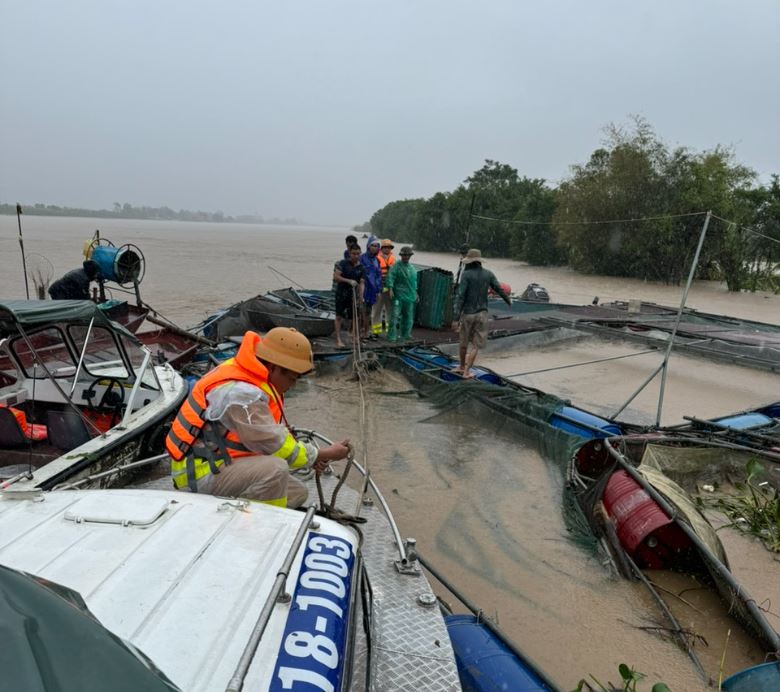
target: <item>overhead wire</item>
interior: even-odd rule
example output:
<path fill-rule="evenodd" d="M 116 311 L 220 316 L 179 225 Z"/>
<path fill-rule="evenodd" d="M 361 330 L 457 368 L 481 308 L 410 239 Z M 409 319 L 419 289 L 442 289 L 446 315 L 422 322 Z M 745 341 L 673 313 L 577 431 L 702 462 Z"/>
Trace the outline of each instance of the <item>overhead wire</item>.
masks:
<path fill-rule="evenodd" d="M 473 214 L 473 218 L 484 220 L 494 221 L 518 225 L 543 225 L 550 226 L 554 225 L 558 226 L 565 225 L 592 225 L 622 223 L 629 223 L 641 221 L 663 220 L 668 219 L 693 217 L 707 215 L 705 211 L 680 214 L 655 216 L 647 217 L 639 217 L 623 219 L 588 221 L 551 221 L 547 222 L 539 221 L 530 221 L 510 219 L 504 219 Z"/>
<path fill-rule="evenodd" d="M 751 234 L 771 241 L 776 243 L 780 243 L 780 239 L 774 238 L 770 236 L 766 235 L 755 230 L 748 226 L 742 226 L 742 229 Z M 726 219 L 715 214 L 712 214 L 712 217 L 721 221 L 728 224 L 733 224 L 738 226 L 737 222 L 730 220 Z"/>

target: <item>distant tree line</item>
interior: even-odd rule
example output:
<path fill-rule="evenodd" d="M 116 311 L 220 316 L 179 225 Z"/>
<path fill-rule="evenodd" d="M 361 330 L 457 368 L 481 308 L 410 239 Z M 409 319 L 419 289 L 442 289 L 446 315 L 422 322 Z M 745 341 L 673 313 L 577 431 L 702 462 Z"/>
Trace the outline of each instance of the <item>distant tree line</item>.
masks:
<path fill-rule="evenodd" d="M 128 203 L 121 204 L 115 201 L 111 210 L 105 209 L 94 210 L 90 209 L 67 207 L 37 203 L 33 205 L 22 205 L 23 214 L 43 216 L 54 216 L 161 220 L 230 223 L 230 222 L 287 225 L 300 225 L 301 222 L 293 218 L 280 219 L 276 218 L 265 219 L 258 215 L 239 215 L 233 216 L 227 215 L 220 211 L 212 212 L 181 210 L 177 211 L 166 206 L 161 207 L 135 206 Z M 16 214 L 16 204 L 6 204 L 0 203 L 0 214 Z"/>
<path fill-rule="evenodd" d="M 583 273 L 624 276 L 679 284 L 687 275 L 705 218 L 700 212 L 711 210 L 716 217 L 711 220 L 698 267 L 698 277 L 727 281 L 729 290 L 780 290 L 780 177 L 773 175 L 768 185 L 756 184 L 756 173 L 734 161 L 732 152 L 720 146 L 699 153 L 682 146 L 671 150 L 642 118 L 635 118 L 630 128 L 607 127 L 604 145 L 593 152 L 588 163 L 571 166 L 571 175 L 554 188 L 544 180 L 523 177 L 511 166 L 490 159 L 452 192 L 438 192 L 429 198 L 392 201 L 373 214 L 369 222 L 355 229 L 410 242 L 423 251 L 453 251 L 463 243 L 480 248 L 485 255 L 518 259 L 534 265 L 568 265 Z"/>

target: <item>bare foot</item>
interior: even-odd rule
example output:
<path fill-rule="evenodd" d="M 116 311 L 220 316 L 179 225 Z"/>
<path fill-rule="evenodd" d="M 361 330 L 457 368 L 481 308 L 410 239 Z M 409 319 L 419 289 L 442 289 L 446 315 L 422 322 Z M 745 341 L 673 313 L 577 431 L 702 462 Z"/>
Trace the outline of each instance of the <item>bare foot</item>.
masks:
<path fill-rule="evenodd" d="M 338 341 L 336 343 L 336 348 L 345 348 L 345 346 L 342 342 Z"/>
<path fill-rule="evenodd" d="M 454 374 L 461 375 L 462 377 L 463 373 L 463 368 L 459 367 L 454 367 L 451 372 Z"/>
<path fill-rule="evenodd" d="M 471 373 L 469 372 L 467 372 L 461 375 L 464 380 L 474 379 L 475 376 Z"/>

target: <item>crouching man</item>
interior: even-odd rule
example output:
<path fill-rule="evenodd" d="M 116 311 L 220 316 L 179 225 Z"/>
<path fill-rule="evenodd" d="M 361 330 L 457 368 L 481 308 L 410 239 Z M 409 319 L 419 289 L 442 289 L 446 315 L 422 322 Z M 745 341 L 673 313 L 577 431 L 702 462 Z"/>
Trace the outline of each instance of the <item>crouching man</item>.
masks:
<path fill-rule="evenodd" d="M 215 368 L 199 380 L 177 414 L 166 441 L 175 488 L 225 497 L 239 497 L 284 507 L 299 507 L 307 500 L 305 485 L 290 475 L 289 471 L 311 466 L 321 473 L 331 461 L 342 459 L 348 455 L 348 440 L 323 448 L 297 441 L 290 432 L 284 410 L 284 394 L 304 375 L 313 369 L 312 349 L 309 340 L 293 328 L 274 328 L 263 337 L 253 332 L 246 333 L 236 356 Z"/>

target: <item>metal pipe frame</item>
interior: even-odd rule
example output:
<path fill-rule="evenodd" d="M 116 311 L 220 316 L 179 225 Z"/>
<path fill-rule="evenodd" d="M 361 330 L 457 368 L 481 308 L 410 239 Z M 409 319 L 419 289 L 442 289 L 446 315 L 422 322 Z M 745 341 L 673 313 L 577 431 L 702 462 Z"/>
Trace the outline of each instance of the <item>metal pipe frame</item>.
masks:
<path fill-rule="evenodd" d="M 73 382 L 71 386 L 69 396 L 72 398 L 84 360 L 89 340 L 94 322 L 94 315 L 90 320 L 84 342 L 74 376 Z"/>
<path fill-rule="evenodd" d="M 35 364 L 39 365 L 63 398 L 64 402 L 74 410 L 81 419 L 99 435 L 104 434 L 95 424 L 92 420 L 85 416 L 72 399 L 65 392 L 60 384 L 42 360 L 33 346 L 31 341 L 25 330 L 17 323 L 18 329 L 34 360 Z"/>
<path fill-rule="evenodd" d="M 386 500 L 377 486 L 360 463 L 353 459 L 353 464 L 364 477 L 367 481 L 383 510 L 391 528 L 399 554 L 399 558 L 404 565 L 408 562 L 408 558 L 405 547 L 398 528 Z M 313 430 L 295 427 L 292 430 L 293 434 L 301 434 L 321 441 L 328 445 L 334 444 L 331 440 L 323 435 Z"/>
<path fill-rule="evenodd" d="M 51 490 L 64 490 L 77 489 L 83 485 L 95 480 L 119 473 L 126 470 L 151 464 L 162 460 L 168 457 L 167 453 L 162 454 L 115 467 L 106 471 L 91 475 L 72 483 L 56 486 Z"/>
<path fill-rule="evenodd" d="M 655 426 L 660 426 L 661 416 L 667 376 L 668 372 L 668 363 L 674 343 L 688 295 L 695 273 L 704 241 L 712 215 L 712 211 L 708 211 L 703 224 L 694 258 L 691 265 L 688 278 L 674 325 L 663 362 L 662 374 Z"/>
<path fill-rule="evenodd" d="M 283 590 L 293 562 L 298 552 L 315 513 L 315 507 L 311 506 L 307 511 L 300 525 L 289 550 L 277 575 L 272 588 L 259 615 L 253 630 L 231 678 L 224 692 L 241 692 L 247 673 L 279 597 Z"/>
<path fill-rule="evenodd" d="M 144 374 L 147 368 L 151 358 L 151 352 L 147 347 L 143 346 L 144 354 L 144 358 L 140 369 L 136 376 L 130 395 L 129 400 L 126 405 L 125 412 L 121 423 L 121 427 L 124 428 L 133 412 L 133 405 Z"/>

